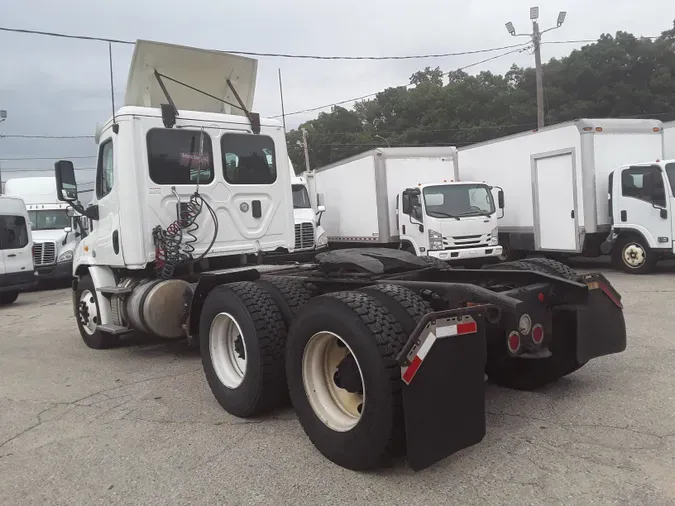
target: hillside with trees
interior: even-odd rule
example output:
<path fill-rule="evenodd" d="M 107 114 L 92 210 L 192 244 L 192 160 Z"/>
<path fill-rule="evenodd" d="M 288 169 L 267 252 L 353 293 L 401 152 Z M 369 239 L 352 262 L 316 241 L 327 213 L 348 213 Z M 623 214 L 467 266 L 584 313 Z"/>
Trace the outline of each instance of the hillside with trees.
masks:
<path fill-rule="evenodd" d="M 370 100 L 357 102 L 352 110 L 336 106 L 288 133 L 289 153 L 297 171 L 304 169 L 301 127 L 308 131 L 311 166 L 316 168 L 377 146 L 385 146 L 382 136 L 393 146 L 464 145 L 530 129 L 536 127 L 536 93 L 534 69 L 514 66 L 504 76 L 483 71 L 476 75 L 428 67 L 411 75 L 409 87 L 387 88 Z M 649 117 L 669 121 L 675 119 L 675 27 L 655 39 L 638 38 L 627 32 L 617 32 L 615 36 L 604 34 L 594 43 L 573 51 L 567 57 L 551 60 L 544 65 L 545 118 L 547 125 L 584 117 Z"/>

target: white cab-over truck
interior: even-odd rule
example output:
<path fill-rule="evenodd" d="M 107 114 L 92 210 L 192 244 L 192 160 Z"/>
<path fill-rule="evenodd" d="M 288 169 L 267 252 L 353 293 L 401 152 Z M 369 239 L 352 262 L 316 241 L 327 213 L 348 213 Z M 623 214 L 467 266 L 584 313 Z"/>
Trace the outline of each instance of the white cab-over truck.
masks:
<path fill-rule="evenodd" d="M 420 256 L 427 256 L 446 261 L 459 261 L 497 257 L 503 252 L 498 243 L 498 222 L 503 204 L 503 193 L 497 189 L 497 204 L 493 196 L 492 187 L 483 182 L 457 181 L 455 175 L 457 168 L 457 150 L 453 147 L 407 147 L 403 148 L 378 148 L 318 169 L 314 173 L 317 194 L 323 195 L 327 208 L 322 221 L 332 247 L 346 247 L 360 245 L 396 247 Z"/>
<path fill-rule="evenodd" d="M 0 195 L 0 306 L 10 304 L 16 301 L 20 291 L 35 286 L 37 279 L 31 251 L 33 246 L 30 229 L 30 223 L 26 207 L 22 199 L 14 196 Z"/>
<path fill-rule="evenodd" d="M 663 129 L 660 121 L 637 119 L 581 119 L 576 121 L 555 125 L 460 148 L 458 176 L 488 181 L 503 188 L 508 198 L 505 216 L 500 225 L 500 242 L 511 260 L 533 251 L 553 255 L 574 255 L 597 256 L 611 253 L 615 266 L 631 273 L 649 272 L 658 258 L 672 255 L 675 247 L 670 185 L 662 183 L 668 180 L 663 159 Z M 643 179 L 644 162 L 662 175 L 662 181 L 652 187 L 651 180 Z M 656 198 L 647 193 L 658 191 Z"/>
<path fill-rule="evenodd" d="M 56 190 L 55 177 L 37 177 L 17 178 L 8 180 L 5 185 L 5 193 L 19 197 L 25 202 L 30 220 L 33 243 L 33 261 L 38 273 L 38 280 L 66 280 L 72 278 L 72 262 L 75 246 L 83 231 L 79 217 L 72 216 L 67 204 L 58 200 Z"/>
<path fill-rule="evenodd" d="M 115 345 L 122 334 L 138 331 L 169 339 L 182 337 L 199 346 L 206 380 L 215 398 L 232 416 L 256 417 L 291 403 L 303 428 L 316 447 L 330 460 L 349 469 L 371 469 L 404 452 L 415 470 L 481 441 L 485 434 L 485 374 L 497 384 L 532 390 L 573 372 L 594 357 L 621 352 L 627 343 L 619 294 L 601 274 L 579 276 L 558 264 L 524 264 L 508 269 L 453 270 L 400 250 L 380 248 L 320 252 L 312 264 L 241 264 L 246 260 L 269 261 L 279 249 L 292 251 L 295 243 L 292 188 L 283 126 L 251 112 L 257 61 L 224 53 L 139 41 L 134 52 L 124 105 L 99 131 L 96 190 L 90 207 L 80 205 L 72 162 L 58 161 L 55 166 L 58 195 L 94 223 L 90 233 L 78 243 L 74 257 L 73 308 L 83 342 L 95 350 Z"/>
<path fill-rule="evenodd" d="M 294 252 L 312 252 L 319 251 L 326 248 L 328 245 L 327 235 L 320 223 L 321 214 L 325 211 L 325 207 L 317 205 L 315 211 L 310 198 L 308 184 L 306 178 L 302 175 L 297 175 L 290 160 L 289 161 L 293 198 L 295 241 L 294 248 Z"/>

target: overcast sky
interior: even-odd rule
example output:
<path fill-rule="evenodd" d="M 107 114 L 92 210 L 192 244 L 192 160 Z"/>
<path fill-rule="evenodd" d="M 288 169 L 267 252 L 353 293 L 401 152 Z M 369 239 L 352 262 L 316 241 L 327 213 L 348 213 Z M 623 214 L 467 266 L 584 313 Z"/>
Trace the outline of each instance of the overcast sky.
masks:
<path fill-rule="evenodd" d="M 24 0 L 0 2 L 0 26 L 134 40 L 140 38 L 213 49 L 331 55 L 400 55 L 464 51 L 503 46 L 526 40 L 510 38 L 503 24 L 511 20 L 519 31 L 529 31 L 529 8 L 537 0 L 417 0 L 410 2 L 375 0 L 344 0 L 337 2 L 310 0 L 180 0 L 117 0 L 113 2 L 93 2 L 89 0 Z M 111 116 L 107 50 L 106 43 L 73 40 L 0 32 L 0 109 L 8 110 L 8 119 L 0 125 L 0 134 L 93 135 L 96 124 Z M 277 68 L 282 69 L 287 113 L 376 92 L 386 87 L 405 84 L 412 72 L 429 65 L 447 71 L 500 53 L 408 61 L 316 61 L 260 57 L 254 109 L 264 116 L 280 114 Z M 542 29 L 554 25 L 559 10 L 569 12 L 563 28 L 545 35 L 545 41 L 596 38 L 601 34 L 621 30 L 652 37 L 673 26 L 675 3 L 669 0 L 618 1 L 614 0 L 540 0 Z M 87 157 L 96 154 L 93 139 L 0 139 L 0 164 L 3 180 L 35 173 L 10 171 L 14 169 L 51 169 L 55 157 Z M 133 46 L 113 45 L 116 101 L 121 105 Z M 471 73 L 486 70 L 503 73 L 514 63 L 530 67 L 534 58 L 527 53 L 510 55 L 471 69 Z M 565 55 L 580 44 L 542 46 L 543 60 Z M 318 113 L 288 117 L 288 127 L 294 127 Z M 73 159 L 78 168 L 94 167 L 94 158 Z M 93 179 L 91 171 L 81 171 L 80 182 Z M 10 160 L 6 159 L 45 156 L 49 160 Z"/>

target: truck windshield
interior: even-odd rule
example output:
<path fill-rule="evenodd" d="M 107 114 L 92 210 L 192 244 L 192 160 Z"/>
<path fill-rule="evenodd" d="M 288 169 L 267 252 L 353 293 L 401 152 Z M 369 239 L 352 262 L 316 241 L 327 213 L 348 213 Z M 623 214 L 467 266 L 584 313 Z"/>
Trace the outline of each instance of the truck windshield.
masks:
<path fill-rule="evenodd" d="M 675 196 L 675 162 L 671 163 L 667 163 L 665 167 L 668 179 L 670 183 L 671 189 L 674 196 Z"/>
<path fill-rule="evenodd" d="M 490 191 L 487 185 L 475 184 L 455 185 L 439 185 L 426 187 L 423 191 L 426 212 L 429 216 L 439 218 L 489 215 L 495 212 L 494 202 Z"/>
<path fill-rule="evenodd" d="M 67 215 L 67 210 L 40 210 L 38 211 L 29 211 L 28 213 L 31 224 L 32 230 L 50 230 L 61 229 L 70 226 L 70 219 Z"/>
<path fill-rule="evenodd" d="M 293 205 L 295 209 L 299 209 L 310 208 L 311 205 L 307 189 L 302 185 L 292 185 Z"/>

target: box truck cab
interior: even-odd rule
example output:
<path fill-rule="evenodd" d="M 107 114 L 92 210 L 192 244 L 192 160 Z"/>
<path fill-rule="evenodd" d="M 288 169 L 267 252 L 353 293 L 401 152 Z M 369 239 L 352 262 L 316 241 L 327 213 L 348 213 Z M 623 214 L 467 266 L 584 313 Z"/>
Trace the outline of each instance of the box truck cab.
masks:
<path fill-rule="evenodd" d="M 6 194 L 19 197 L 25 202 L 31 224 L 33 247 L 33 260 L 40 280 L 62 280 L 72 278 L 72 261 L 75 247 L 83 232 L 79 218 L 74 216 L 68 205 L 57 198 L 55 177 L 35 177 L 11 179 L 6 182 L 5 189 Z"/>
<path fill-rule="evenodd" d="M 0 305 L 10 304 L 16 301 L 20 291 L 34 285 L 36 278 L 31 251 L 33 245 L 30 230 L 30 223 L 24 202 L 19 197 L 0 195 Z"/>
<path fill-rule="evenodd" d="M 421 256 L 427 255 L 443 260 L 463 260 L 496 256 L 501 255 L 501 248 L 498 244 L 497 206 L 503 208 L 503 193 L 499 192 L 498 202 L 499 206 L 495 205 L 490 186 L 483 183 L 471 182 L 438 183 L 421 184 L 416 187 L 403 190 L 397 198 L 396 216 L 402 248 Z"/>
<path fill-rule="evenodd" d="M 320 225 L 320 220 L 325 207 L 318 205 L 315 212 L 311 202 L 307 180 L 302 176 L 297 176 L 289 158 L 293 202 L 295 242 L 294 245 L 294 252 L 308 252 L 321 250 L 327 248 L 328 244 L 327 236 L 324 229 Z"/>
<path fill-rule="evenodd" d="M 619 268 L 632 273 L 644 273 L 652 271 L 654 266 L 659 259 L 672 257 L 675 252 L 675 178 L 675 160 L 653 161 L 655 162 L 625 165 L 612 172 L 609 177 L 609 201 L 608 206 L 612 223 L 612 232 L 607 242 L 602 245 L 604 252 L 612 254 L 613 263 Z"/>

